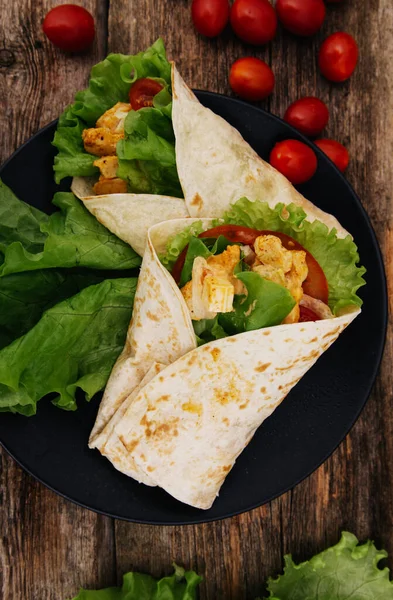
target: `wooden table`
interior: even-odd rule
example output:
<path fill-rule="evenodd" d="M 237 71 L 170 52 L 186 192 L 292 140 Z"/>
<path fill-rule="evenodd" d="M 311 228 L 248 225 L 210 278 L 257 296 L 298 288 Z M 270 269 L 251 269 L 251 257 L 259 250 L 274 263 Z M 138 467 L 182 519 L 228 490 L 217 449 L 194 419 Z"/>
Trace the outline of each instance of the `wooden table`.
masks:
<path fill-rule="evenodd" d="M 372 396 L 352 431 L 332 456 L 315 473 L 289 493 L 256 510 L 222 522 L 186 527 L 156 527 L 130 524 L 103 517 L 64 500 L 24 473 L 4 451 L 0 456 L 0 595 L 3 600 L 65 600 L 72 597 L 81 585 L 95 589 L 120 582 L 121 575 L 131 568 L 159 576 L 170 571 L 173 560 L 205 575 L 200 597 L 207 599 L 251 599 L 260 594 L 266 577 L 281 570 L 283 553 L 293 552 L 296 559 L 303 559 L 337 541 L 341 529 L 349 529 L 362 539 L 370 536 L 390 552 L 393 567 L 393 368 L 393 339 L 391 322 L 384 359 Z M 205 40 L 192 29 L 189 0 L 87 0 L 79 2 L 93 13 L 98 30 L 92 51 L 80 56 L 67 56 L 50 45 L 40 29 L 46 10 L 61 2 L 46 0 L 4 0 L 2 11 L 3 31 L 0 44 L 2 160 L 46 123 L 57 117 L 76 91 L 86 86 L 90 67 L 110 52 L 134 53 L 146 47 L 161 35 L 165 40 L 169 57 L 175 59 L 184 78 L 192 87 L 230 94 L 227 78 L 230 65 L 237 58 L 247 54 L 261 57 L 273 65 L 277 80 L 275 94 L 262 105 L 281 117 L 288 103 L 304 95 L 317 95 L 330 106 L 331 118 L 326 134 L 345 143 L 353 157 L 347 175 L 369 214 L 384 253 L 391 291 L 393 292 L 393 210 L 392 206 L 393 106 L 393 8 L 390 0 L 346 0 L 340 5 L 329 5 L 323 30 L 312 39 L 300 40 L 280 31 L 273 44 L 260 49 L 244 46 L 228 31 L 216 40 Z M 316 57 L 321 40 L 329 33 L 342 29 L 353 34 L 360 45 L 360 62 L 354 76 L 344 85 L 330 85 L 318 72 Z"/>

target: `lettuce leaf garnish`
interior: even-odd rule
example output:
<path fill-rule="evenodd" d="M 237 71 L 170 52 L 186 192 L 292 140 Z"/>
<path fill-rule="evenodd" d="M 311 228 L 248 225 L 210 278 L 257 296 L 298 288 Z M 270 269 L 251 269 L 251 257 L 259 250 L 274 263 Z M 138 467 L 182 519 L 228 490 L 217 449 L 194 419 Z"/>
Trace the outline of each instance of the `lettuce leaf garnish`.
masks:
<path fill-rule="evenodd" d="M 275 579 L 269 579 L 268 584 L 269 600 L 325 600 L 393 600 L 393 584 L 389 579 L 389 568 L 379 568 L 378 563 L 387 556 L 387 552 L 377 550 L 373 542 L 369 541 L 364 544 L 360 545 L 357 538 L 349 532 L 343 532 L 339 543 L 316 555 L 308 561 L 296 565 L 289 554 L 284 557 L 285 563 L 284 574 Z"/>
<path fill-rule="evenodd" d="M 53 203 L 61 209 L 49 216 L 17 199 L 13 192 L 0 180 L 0 277 L 14 273 L 58 267 L 89 267 L 95 269 L 110 269 L 121 270 L 134 268 L 140 265 L 141 259 L 130 246 L 111 233 L 92 216 L 78 199 L 71 193 L 56 193 Z"/>
<path fill-rule="evenodd" d="M 244 197 L 231 206 L 222 218 L 213 224 L 236 224 L 256 229 L 278 231 L 288 234 L 296 240 L 313 255 L 323 269 L 329 285 L 329 305 L 334 314 L 339 314 L 341 309 L 349 305 L 362 306 L 362 300 L 357 294 L 357 290 L 366 283 L 363 277 L 366 270 L 363 266 L 358 266 L 359 256 L 356 244 L 350 235 L 343 239 L 337 238 L 335 230 L 329 230 L 321 221 L 308 222 L 304 210 L 293 204 L 286 206 L 286 212 L 282 203 L 272 209 L 266 202 L 252 202 Z M 170 272 L 179 255 L 193 235 L 198 235 L 202 230 L 202 222 L 197 222 L 168 241 L 166 254 L 160 259 Z"/>
<path fill-rule="evenodd" d="M 38 322 L 44 311 L 61 301 L 74 295 L 86 287 L 99 283 L 105 279 L 105 274 L 87 269 L 80 270 L 74 269 L 47 269 L 8 275 L 0 278 L 0 350 L 24 334 Z"/>
<path fill-rule="evenodd" d="M 128 324 L 130 320 L 137 282 L 136 278 L 106 280 L 101 283 L 86 288 L 77 294 L 57 304 L 46 311 L 36 325 L 25 334 L 0 351 L 0 412 L 9 411 L 30 416 L 36 413 L 38 401 L 44 396 L 52 392 L 57 394 L 52 402 L 57 406 L 66 410 L 77 410 L 75 395 L 78 388 L 84 391 L 87 400 L 91 399 L 96 393 L 104 388 L 115 361 L 123 348 Z"/>
<path fill-rule="evenodd" d="M 92 67 L 88 89 L 76 94 L 74 103 L 66 108 L 60 118 L 53 142 L 59 151 L 54 164 L 55 179 L 58 184 L 65 176 L 89 176 L 98 175 L 99 171 L 92 163 L 98 158 L 85 152 L 81 135 L 84 129 L 93 127 L 100 116 L 118 102 L 129 102 L 128 94 L 131 84 L 138 79 L 146 77 L 158 80 L 165 88 L 154 97 L 153 107 L 130 112 L 125 123 L 125 139 L 118 144 L 117 152 L 119 159 L 118 176 L 126 180 L 130 192 L 163 194 L 183 197 L 177 173 L 175 158 L 175 143 L 171 117 L 171 67 L 166 58 L 165 48 L 162 40 L 158 39 L 149 49 L 136 55 L 110 54 L 105 60 Z"/>
<path fill-rule="evenodd" d="M 157 580 L 151 576 L 133 572 L 126 573 L 123 578 L 122 588 L 114 587 L 95 591 L 81 590 L 74 600 L 196 600 L 197 596 L 197 588 L 202 579 L 193 571 L 186 571 L 181 567 L 174 565 L 175 571 L 173 575 Z"/>

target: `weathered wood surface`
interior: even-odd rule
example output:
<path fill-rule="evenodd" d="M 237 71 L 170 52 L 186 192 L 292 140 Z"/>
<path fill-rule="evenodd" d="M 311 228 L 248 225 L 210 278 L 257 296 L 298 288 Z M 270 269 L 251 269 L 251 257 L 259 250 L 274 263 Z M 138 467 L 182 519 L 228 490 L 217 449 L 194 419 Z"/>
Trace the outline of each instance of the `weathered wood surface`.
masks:
<path fill-rule="evenodd" d="M 259 593 L 267 576 L 280 570 L 283 553 L 292 551 L 297 559 L 304 558 L 337 540 L 340 530 L 349 529 L 363 539 L 370 535 L 393 555 L 393 379 L 392 375 L 393 343 L 391 322 L 383 364 L 372 396 L 355 427 L 329 460 L 294 490 L 260 509 L 217 523 L 185 527 L 151 527 L 120 522 L 101 517 L 61 499 L 25 474 L 3 451 L 1 457 L 0 504 L 0 597 L 4 600 L 58 600 L 72 597 L 79 585 L 98 587 L 114 583 L 130 568 L 160 575 L 169 571 L 172 559 L 205 575 L 200 596 L 207 600 L 222 598 L 229 600 L 252 599 Z M 309 40 L 300 40 L 280 31 L 271 47 L 257 49 L 243 45 L 228 31 L 217 40 L 204 40 L 192 30 L 188 0 L 117 0 L 107 5 L 104 0 L 82 2 L 97 18 L 98 34 L 94 48 L 83 56 L 71 57 L 54 50 L 44 39 L 39 26 L 47 9 L 54 4 L 48 1 L 4 0 L 1 18 L 4 30 L 0 44 L 2 160 L 40 127 L 57 116 L 76 90 L 84 86 L 90 66 L 109 51 L 136 52 L 153 42 L 160 34 L 166 41 L 169 58 L 175 58 L 184 77 L 194 87 L 230 94 L 227 78 L 230 63 L 244 54 L 259 56 L 270 62 L 277 75 L 276 93 L 262 105 L 281 117 L 288 103 L 303 95 L 317 95 L 328 103 L 332 115 L 326 134 L 345 143 L 353 158 L 347 174 L 370 216 L 384 254 L 391 298 L 393 294 L 393 166 L 393 85 L 393 8 L 390 0 L 344 1 L 342 5 L 328 5 L 328 16 L 320 34 Z M 351 81 L 341 85 L 331 85 L 318 74 L 315 54 L 324 35 L 343 29 L 355 35 L 360 47 L 360 63 Z"/>

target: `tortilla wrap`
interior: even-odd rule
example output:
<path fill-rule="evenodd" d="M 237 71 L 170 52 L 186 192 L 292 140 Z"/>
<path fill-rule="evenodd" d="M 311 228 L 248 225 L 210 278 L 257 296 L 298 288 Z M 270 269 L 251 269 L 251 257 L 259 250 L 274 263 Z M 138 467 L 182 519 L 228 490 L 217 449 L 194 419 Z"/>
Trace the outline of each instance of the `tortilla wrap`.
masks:
<path fill-rule="evenodd" d="M 238 131 L 222 118 L 201 104 L 182 78 L 173 63 L 172 72 L 172 89 L 173 99 L 172 118 L 176 142 L 176 160 L 178 173 L 189 214 L 193 217 L 220 217 L 235 202 L 245 195 L 250 201 L 266 201 L 271 208 L 282 202 L 286 205 L 293 203 L 302 207 L 307 214 L 307 220 L 311 222 L 317 219 L 325 223 L 329 229 L 336 228 L 338 237 L 345 237 L 349 234 L 340 224 L 335 217 L 322 211 L 301 195 L 284 176 L 263 160 L 259 156 L 243 138 Z"/>
<path fill-rule="evenodd" d="M 147 229 L 158 222 L 189 216 L 184 200 L 179 198 L 165 196 L 145 194 L 118 194 L 94 195 L 93 186 L 96 180 L 92 178 L 77 177 L 73 179 L 71 188 L 74 194 L 83 202 L 85 206 L 97 219 L 101 223 L 114 234 L 132 247 L 139 255 L 143 256 L 146 240 Z"/>
<path fill-rule="evenodd" d="M 124 401 L 140 382 L 155 362 L 168 365 L 197 346 L 194 332 L 187 307 L 182 305 L 180 311 L 174 311 L 172 305 L 174 301 L 182 302 L 182 294 L 170 274 L 162 266 L 155 253 L 152 244 L 148 244 L 143 260 L 134 301 L 133 314 L 129 327 L 124 348 L 114 366 L 106 387 L 89 441 L 90 447 L 96 447 L 98 435 Z M 173 223 L 177 224 L 177 221 L 170 221 L 167 230 L 171 232 Z M 181 218 L 180 222 L 183 229 L 188 221 Z"/>
<path fill-rule="evenodd" d="M 243 333 L 214 341 L 197 348 L 189 311 L 177 285 L 158 257 L 165 249 L 168 239 L 194 221 L 181 219 L 155 225 L 148 231 L 148 241 L 135 301 L 136 309 L 126 347 L 134 372 L 146 374 L 155 362 L 159 362 L 159 371 L 144 385 L 140 385 L 143 375 L 120 384 L 123 395 L 116 394 L 120 371 L 114 370 L 104 396 L 104 405 L 100 411 L 95 429 L 102 433 L 94 438 L 91 447 L 96 447 L 111 460 L 117 469 L 149 485 L 158 485 L 180 501 L 202 509 L 210 508 L 227 474 L 262 422 L 271 414 L 292 388 L 353 319 L 361 312 L 349 306 L 341 316 L 315 322 L 288 324 Z M 211 227 L 212 219 L 202 219 L 204 230 Z M 134 339 L 138 334 L 138 321 L 142 326 L 137 348 Z M 128 384 L 129 397 L 123 398 Z"/>

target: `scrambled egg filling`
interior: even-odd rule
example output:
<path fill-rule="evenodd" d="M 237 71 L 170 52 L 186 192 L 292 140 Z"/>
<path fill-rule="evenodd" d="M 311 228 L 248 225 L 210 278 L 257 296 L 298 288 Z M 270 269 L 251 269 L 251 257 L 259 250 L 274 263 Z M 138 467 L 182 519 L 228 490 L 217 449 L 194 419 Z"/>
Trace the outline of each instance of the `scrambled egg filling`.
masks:
<path fill-rule="evenodd" d="M 89 153 L 99 157 L 93 164 L 99 168 L 101 174 L 98 181 L 94 186 L 94 192 L 98 195 L 102 194 L 121 193 L 127 192 L 127 183 L 116 176 L 118 165 L 118 160 L 116 154 L 116 146 L 119 140 L 124 139 L 124 122 L 127 115 L 131 109 L 131 105 L 126 103 L 118 102 L 98 119 L 94 128 L 85 129 L 82 133 L 82 137 L 85 150 Z"/>
<path fill-rule="evenodd" d="M 219 255 L 211 256 L 207 260 L 202 257 L 195 258 L 192 273 L 192 278 L 181 290 L 193 320 L 212 319 L 219 313 L 232 312 L 234 295 L 247 293 L 241 281 L 236 278 L 234 271 L 241 258 L 241 248 L 237 245 L 232 245 Z M 308 274 L 308 268 L 306 262 L 306 252 L 301 250 L 287 250 L 282 244 L 280 239 L 273 235 L 261 235 L 255 240 L 254 248 L 244 247 L 243 252 L 252 270 L 267 279 L 281 285 L 289 290 L 297 304 L 282 322 L 287 323 L 294 323 L 299 321 L 300 312 L 299 303 L 303 296 L 302 285 Z"/>

